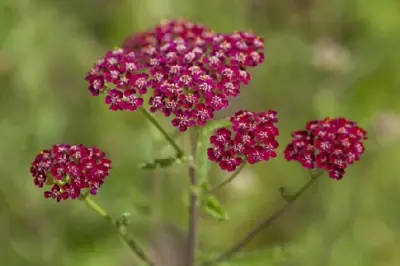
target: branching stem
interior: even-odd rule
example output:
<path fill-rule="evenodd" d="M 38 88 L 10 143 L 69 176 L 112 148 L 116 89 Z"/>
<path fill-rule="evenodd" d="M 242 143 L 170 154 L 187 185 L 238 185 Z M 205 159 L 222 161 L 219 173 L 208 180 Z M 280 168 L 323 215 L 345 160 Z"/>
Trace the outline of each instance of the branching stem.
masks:
<path fill-rule="evenodd" d="M 96 203 L 86 194 L 87 195 L 83 195 L 79 198 L 83 201 L 85 201 L 86 205 L 106 220 L 113 226 L 117 229 L 118 232 L 121 237 L 127 244 L 132 251 L 136 256 L 147 264 L 151 266 L 154 266 L 154 264 L 149 256 L 140 246 L 136 240 L 128 236 L 127 232 L 122 227 L 118 222 L 118 221 L 113 218 L 100 206 Z"/>
<path fill-rule="evenodd" d="M 309 181 L 301 187 L 299 191 L 292 196 L 290 201 L 287 202 L 284 206 L 277 210 L 271 215 L 259 224 L 249 232 L 240 240 L 234 245 L 232 247 L 221 254 L 213 260 L 204 263 L 203 266 L 209 266 L 216 265 L 221 262 L 228 260 L 238 252 L 242 249 L 252 240 L 263 230 L 270 225 L 284 214 L 303 193 L 308 190 L 311 186 L 323 172 L 319 172 L 313 175 L 312 175 Z"/>

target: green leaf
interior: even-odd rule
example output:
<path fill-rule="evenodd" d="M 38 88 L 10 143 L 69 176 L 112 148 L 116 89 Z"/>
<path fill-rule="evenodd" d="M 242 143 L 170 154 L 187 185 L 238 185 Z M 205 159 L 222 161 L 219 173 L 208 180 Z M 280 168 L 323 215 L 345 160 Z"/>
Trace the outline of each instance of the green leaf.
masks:
<path fill-rule="evenodd" d="M 228 215 L 226 211 L 224 209 L 219 201 L 212 195 L 204 195 L 203 199 L 202 200 L 202 206 L 201 206 L 204 211 L 211 216 L 216 218 L 219 220 L 228 220 Z"/>
<path fill-rule="evenodd" d="M 129 212 L 124 212 L 121 216 L 116 222 L 117 222 L 117 225 L 127 226 L 130 223 L 129 218 L 131 215 L 131 213 Z"/>
<path fill-rule="evenodd" d="M 220 220 L 227 220 L 228 218 L 227 212 L 224 210 L 221 204 L 214 196 L 209 193 L 211 187 L 210 186 L 208 180 L 210 169 L 212 164 L 208 159 L 207 150 L 210 145 L 209 141 L 210 137 L 214 134 L 217 129 L 222 127 L 226 127 L 230 125 L 230 121 L 225 119 L 223 120 L 218 120 L 210 122 L 206 126 L 202 128 L 199 135 L 197 151 L 197 158 L 196 163 L 199 180 L 200 188 L 200 201 L 201 207 L 207 214 Z M 197 187 L 197 192 L 199 191 Z"/>
<path fill-rule="evenodd" d="M 159 168 L 167 168 L 172 166 L 181 164 L 185 162 L 189 162 L 192 158 L 189 156 L 185 156 L 181 158 L 174 156 L 175 157 L 159 158 L 155 159 L 151 161 L 139 164 L 139 168 L 142 169 L 147 170 L 151 170 Z"/>
<path fill-rule="evenodd" d="M 129 216 L 132 215 L 128 212 L 126 212 L 122 214 L 120 218 L 115 221 L 117 227 L 119 231 L 125 234 L 127 233 L 127 226 L 128 226 L 130 222 L 129 220 Z"/>

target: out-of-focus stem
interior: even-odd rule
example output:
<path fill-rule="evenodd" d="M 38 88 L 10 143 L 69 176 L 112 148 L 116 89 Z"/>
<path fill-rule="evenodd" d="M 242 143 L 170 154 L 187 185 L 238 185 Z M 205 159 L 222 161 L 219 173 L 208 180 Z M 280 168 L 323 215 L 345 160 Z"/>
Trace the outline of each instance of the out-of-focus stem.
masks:
<path fill-rule="evenodd" d="M 149 256 L 140 246 L 135 239 L 129 237 L 125 231 L 126 230 L 122 230 L 121 225 L 113 218 L 100 206 L 96 203 L 87 195 L 83 195 L 79 198 L 84 201 L 85 201 L 86 205 L 94 211 L 99 215 L 105 219 L 113 226 L 117 229 L 118 232 L 121 237 L 127 244 L 134 254 L 143 261 L 149 265 L 154 266 L 154 264 Z"/>
<path fill-rule="evenodd" d="M 159 131 L 165 138 L 170 145 L 175 149 L 178 158 L 182 157 L 184 153 L 182 149 L 177 145 L 174 139 L 170 136 L 169 135 L 158 122 L 146 109 L 142 108 L 140 108 L 141 111 L 144 115 Z"/>
<path fill-rule="evenodd" d="M 186 266 L 193 266 L 195 261 L 195 257 L 197 245 L 197 231 L 198 209 L 197 203 L 198 201 L 198 196 L 196 192 L 191 189 L 189 191 L 190 195 L 189 206 L 189 219 L 188 226 L 187 249 L 188 247 L 187 256 L 187 261 Z M 193 159 L 191 163 L 189 163 L 189 179 L 191 187 L 197 186 L 196 166 L 195 165 L 196 160 L 197 144 L 197 135 L 193 128 L 190 132 L 190 140 L 192 157 Z"/>
<path fill-rule="evenodd" d="M 235 178 L 237 177 L 239 173 L 243 170 L 246 164 L 245 160 L 236 171 L 228 178 L 220 183 L 210 190 L 211 195 L 212 194 L 215 193 L 229 183 Z"/>
<path fill-rule="evenodd" d="M 277 210 L 271 215 L 259 224 L 254 228 L 246 235 L 234 245 L 232 247 L 221 254 L 213 260 L 203 263 L 203 266 L 209 266 L 216 265 L 221 262 L 230 259 L 236 253 L 246 246 L 249 242 L 255 238 L 257 234 L 270 225 L 284 214 L 303 193 L 308 190 L 308 189 L 317 179 L 323 172 L 319 172 L 312 176 L 308 182 L 301 187 L 299 191 L 292 196 L 290 201 L 287 202 L 284 206 Z"/>

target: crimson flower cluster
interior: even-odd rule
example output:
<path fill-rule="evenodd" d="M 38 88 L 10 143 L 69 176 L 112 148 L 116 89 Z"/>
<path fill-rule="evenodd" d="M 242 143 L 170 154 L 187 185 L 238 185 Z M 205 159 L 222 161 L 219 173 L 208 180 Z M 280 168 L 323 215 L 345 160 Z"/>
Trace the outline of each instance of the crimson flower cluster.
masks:
<path fill-rule="evenodd" d="M 212 120 L 215 112 L 226 108 L 229 103 L 229 98 L 239 96 L 241 84 L 248 84 L 251 78 L 247 68 L 257 66 L 264 61 L 264 43 L 262 38 L 246 32 L 237 32 L 229 34 L 215 33 L 203 25 L 181 20 L 173 20 L 162 23 L 154 28 L 126 39 L 122 48 L 115 51 L 108 52 L 87 75 L 86 79 L 89 83 L 89 90 L 93 96 L 103 92 L 107 92 L 106 102 L 112 110 L 135 110 L 143 104 L 143 96 L 151 86 L 149 102 L 151 112 L 159 111 L 167 117 L 172 116 L 172 124 L 181 131 L 185 131 L 190 127 L 197 125 L 203 126 L 207 121 Z"/>
<path fill-rule="evenodd" d="M 323 120 L 308 122 L 305 130 L 296 131 L 292 133 L 293 139 L 284 151 L 285 157 L 288 161 L 294 160 L 299 162 L 302 166 L 308 169 L 312 169 L 316 167 L 327 171 L 332 179 L 341 180 L 348 165 L 357 161 L 364 152 L 363 140 L 367 140 L 367 135 L 365 130 L 359 127 L 356 123 L 345 118 L 335 118 L 333 119 L 327 118 Z"/>
<path fill-rule="evenodd" d="M 81 195 L 82 190 L 87 191 L 94 196 L 109 174 L 111 167 L 111 161 L 105 157 L 105 153 L 94 147 L 87 147 L 83 145 L 55 144 L 48 150 L 42 150 L 32 162 L 30 170 L 36 187 L 42 187 L 49 184 L 52 188 L 44 193 L 45 198 L 52 198 L 57 200 L 76 199 Z"/>
<path fill-rule="evenodd" d="M 269 109 L 267 112 L 255 113 L 257 112 L 242 111 L 236 112 L 230 119 L 231 125 L 231 129 L 223 127 L 218 129 L 214 135 L 210 137 L 210 143 L 214 146 L 208 149 L 208 158 L 212 161 L 217 162 L 222 170 L 233 171 L 245 161 L 251 164 L 254 164 L 260 161 L 267 161 L 271 158 L 275 158 L 277 155 L 275 151 L 278 146 L 276 138 L 279 134 L 278 128 L 274 124 L 278 122 L 277 112 Z"/>
<path fill-rule="evenodd" d="M 93 96 L 97 96 L 101 93 L 106 93 L 105 102 L 111 110 L 122 110 L 135 111 L 142 106 L 144 101 L 142 96 L 146 93 L 150 83 L 148 79 L 148 74 L 141 72 L 142 67 L 137 61 L 136 56 L 134 52 L 128 52 L 121 49 L 115 49 L 115 50 L 107 52 L 104 58 L 98 60 L 94 67 L 88 72 L 85 78 L 89 83 L 89 91 Z"/>

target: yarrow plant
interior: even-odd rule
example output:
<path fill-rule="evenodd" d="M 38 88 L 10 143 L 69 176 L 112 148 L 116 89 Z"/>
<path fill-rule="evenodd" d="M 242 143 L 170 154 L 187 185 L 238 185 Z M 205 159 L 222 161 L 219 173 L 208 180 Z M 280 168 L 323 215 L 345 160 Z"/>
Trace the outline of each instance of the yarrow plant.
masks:
<path fill-rule="evenodd" d="M 160 132 L 176 152 L 172 157 L 158 158 L 150 162 L 145 162 L 140 166 L 143 170 L 171 167 L 178 163 L 188 163 L 190 184 L 189 219 L 185 265 L 193 266 L 196 260 L 197 240 L 197 210 L 201 208 L 218 219 L 227 219 L 227 215 L 213 193 L 222 188 L 235 178 L 245 166 L 268 161 L 278 157 L 278 112 L 274 110 L 259 112 L 244 110 L 234 113 L 229 119 L 215 120 L 214 113 L 227 108 L 232 97 L 238 97 L 243 87 L 251 81 L 250 69 L 259 66 L 264 60 L 264 39 L 250 32 L 217 33 L 203 25 L 184 20 L 165 21 L 151 29 L 127 37 L 120 47 L 107 51 L 85 75 L 90 95 L 95 96 L 104 95 L 104 103 L 113 111 L 140 111 Z M 200 265 L 214 265 L 231 258 L 262 230 L 276 220 L 326 171 L 332 179 L 342 180 L 348 166 L 359 160 L 364 152 L 364 142 L 367 138 L 367 132 L 348 118 L 327 118 L 308 122 L 304 130 L 293 131 L 291 141 L 282 153 L 286 160 L 299 162 L 306 169 L 319 169 L 311 173 L 311 178 L 298 192 L 289 197 L 282 194 L 287 203 L 263 221 L 232 247 L 210 261 L 202 261 Z M 137 257 L 148 265 L 154 265 L 154 259 L 126 231 L 127 216 L 115 219 L 91 199 L 105 182 L 112 168 L 110 159 L 99 148 L 81 145 L 55 144 L 49 149 L 41 151 L 32 162 L 30 169 L 36 187 L 48 187 L 43 197 L 54 199 L 58 202 L 69 199 L 83 200 L 93 210 L 110 222 Z M 189 131 L 192 141 L 191 153 L 185 152 L 159 123 L 152 113 L 159 113 L 170 118 L 171 124 L 181 132 Z M 213 189 L 207 177 L 212 164 L 216 164 L 222 171 L 232 172 L 230 177 Z"/>

